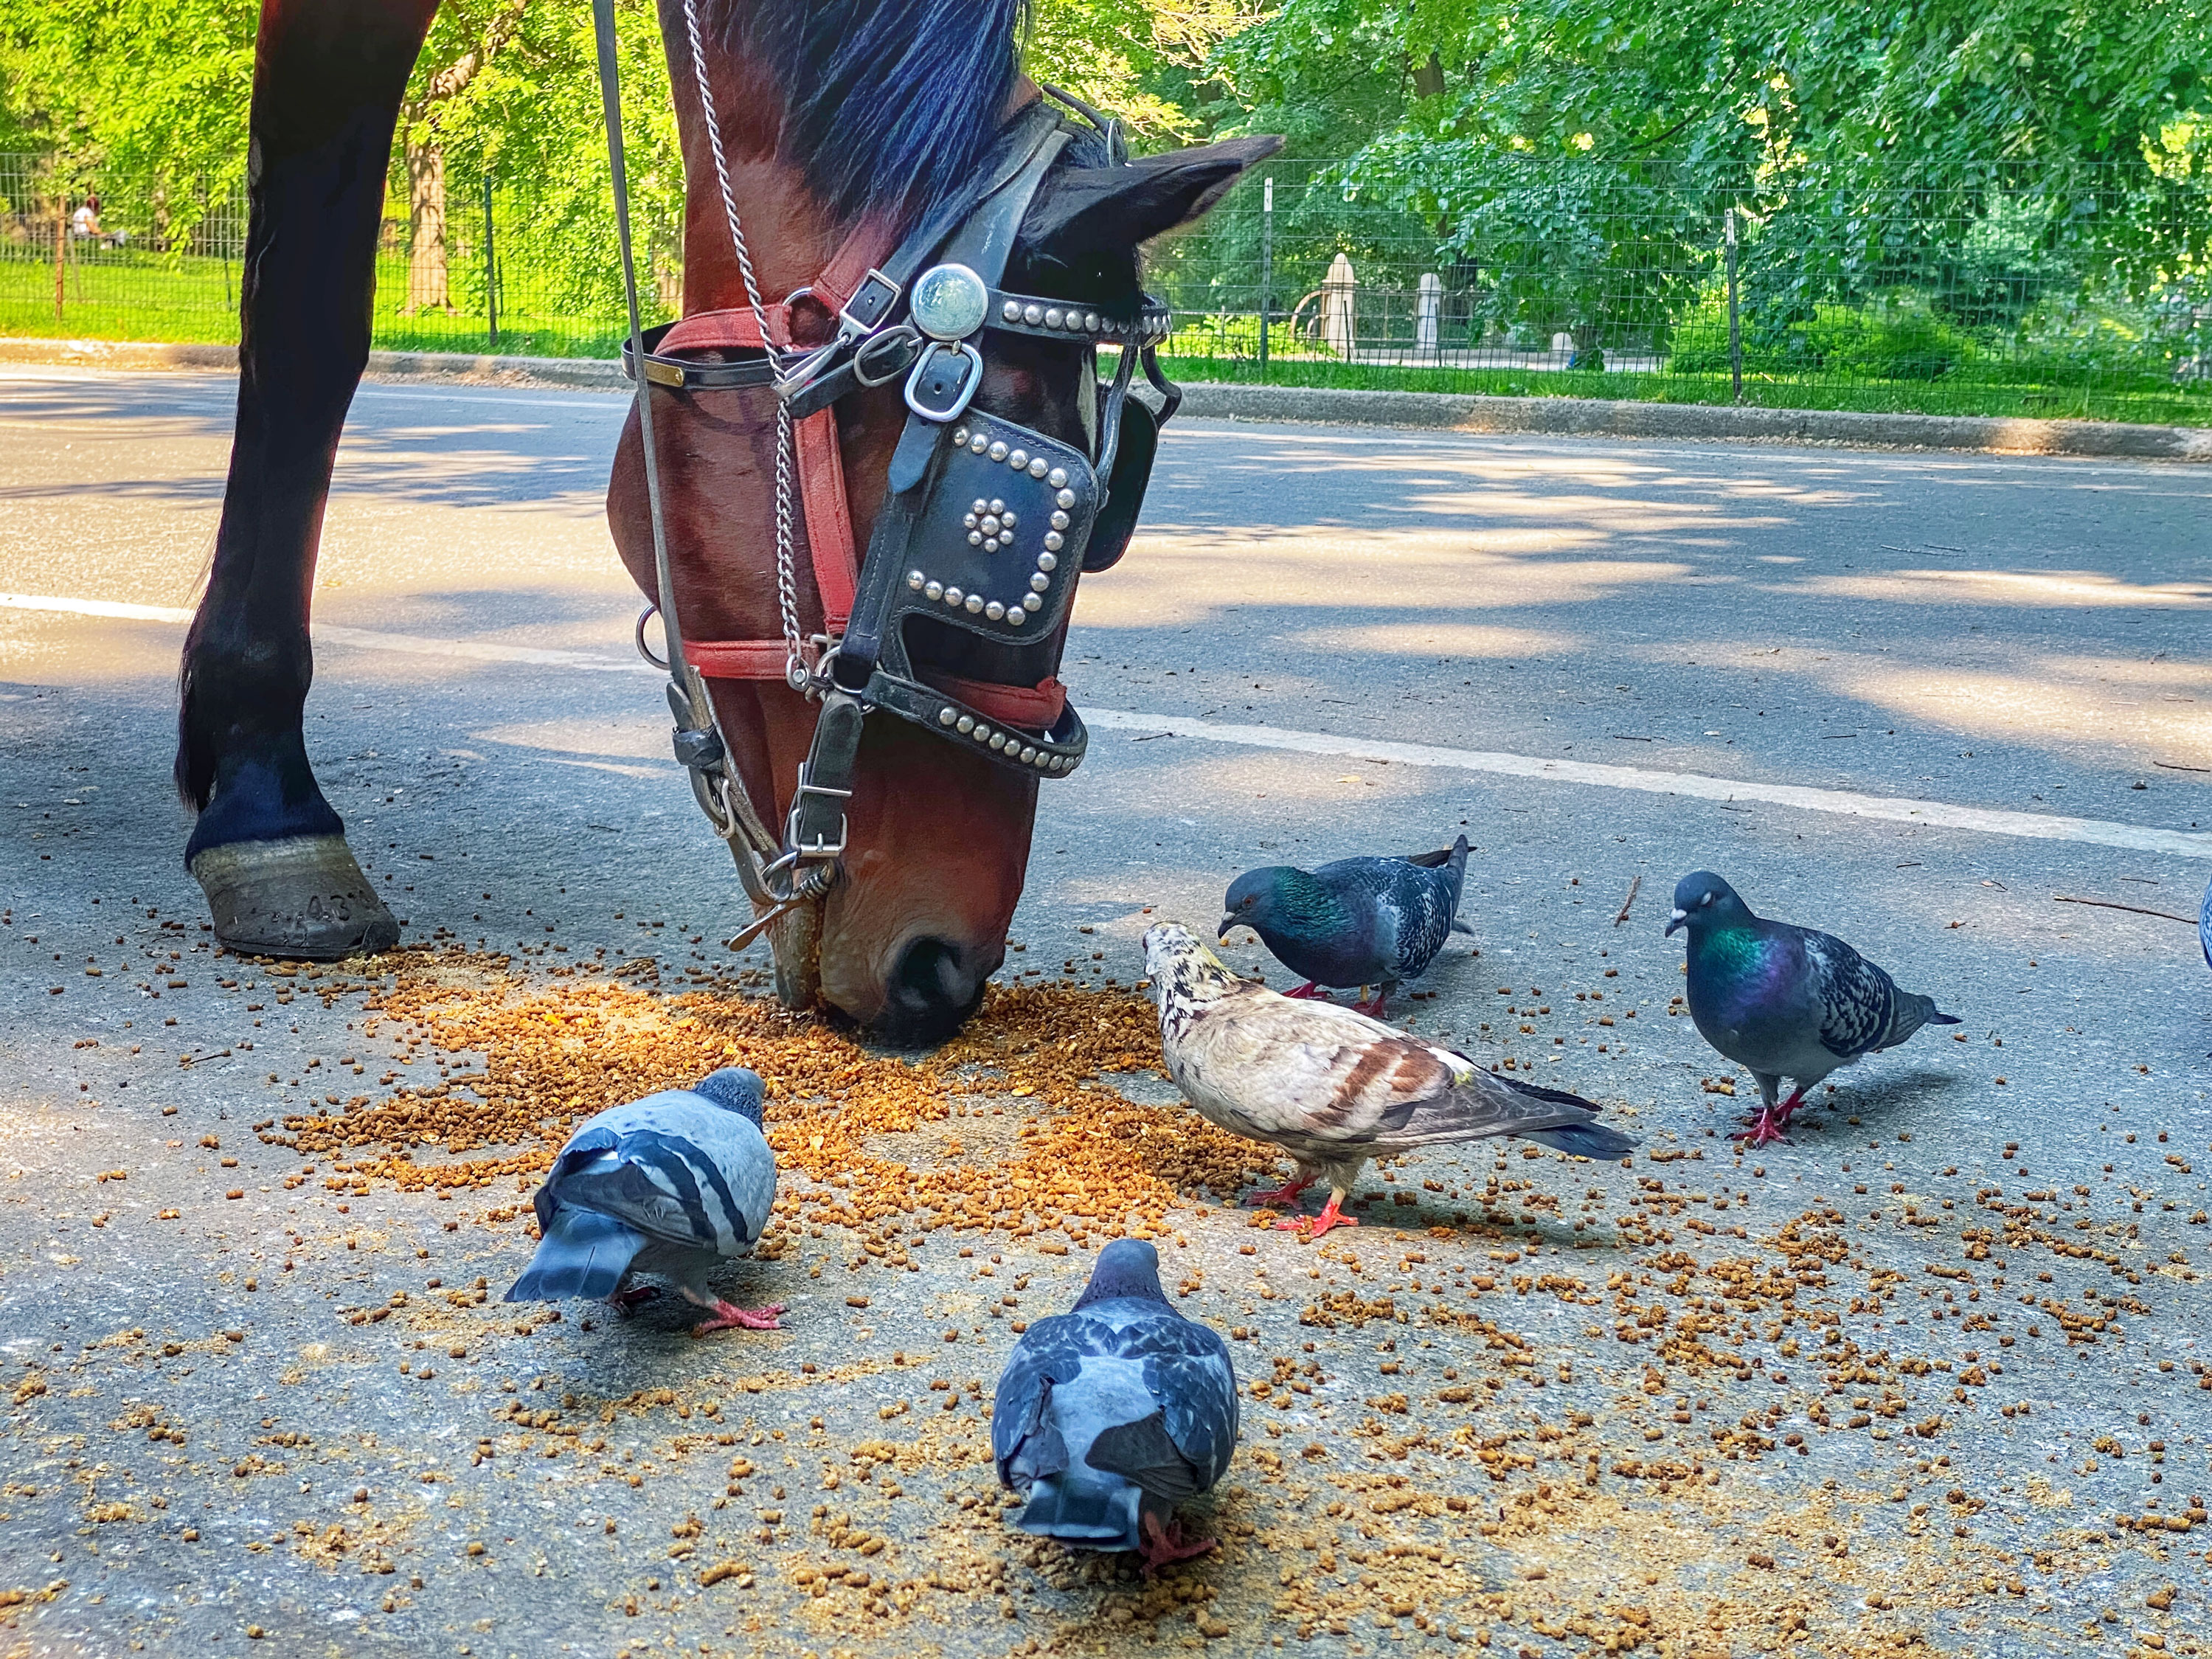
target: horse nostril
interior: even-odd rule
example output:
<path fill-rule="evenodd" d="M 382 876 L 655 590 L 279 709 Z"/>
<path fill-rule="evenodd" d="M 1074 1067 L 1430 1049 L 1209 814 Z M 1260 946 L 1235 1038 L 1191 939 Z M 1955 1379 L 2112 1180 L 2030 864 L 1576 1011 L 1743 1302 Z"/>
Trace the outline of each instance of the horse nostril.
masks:
<path fill-rule="evenodd" d="M 927 935 L 910 941 L 898 954 L 890 981 L 885 1011 L 880 1024 L 881 1034 L 896 1042 L 916 1044 L 933 1043 L 952 1033 L 981 1000 L 981 981 L 964 963 L 961 947 L 950 940 Z"/>

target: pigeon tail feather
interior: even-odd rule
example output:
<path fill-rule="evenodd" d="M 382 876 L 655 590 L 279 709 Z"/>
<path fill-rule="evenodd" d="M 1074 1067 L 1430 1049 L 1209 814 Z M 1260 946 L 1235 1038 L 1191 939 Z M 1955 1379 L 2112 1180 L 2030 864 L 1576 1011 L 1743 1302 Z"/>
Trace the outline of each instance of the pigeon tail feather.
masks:
<path fill-rule="evenodd" d="M 1119 1477 L 1081 1468 L 1039 1478 L 1030 1486 L 1028 1504 L 1016 1521 L 1021 1530 L 1103 1549 L 1133 1550 L 1139 1546 L 1142 1495 L 1138 1486 Z"/>
<path fill-rule="evenodd" d="M 611 1296 L 647 1241 L 645 1236 L 616 1218 L 591 1211 L 563 1206 L 545 1232 L 529 1266 L 505 1296 L 505 1301 L 554 1300 L 572 1297 L 603 1299 Z"/>
<path fill-rule="evenodd" d="M 1638 1143 L 1620 1132 L 1601 1124 L 1591 1122 L 1519 1131 L 1521 1137 L 1565 1153 L 1600 1160 L 1613 1160 L 1632 1152 Z"/>

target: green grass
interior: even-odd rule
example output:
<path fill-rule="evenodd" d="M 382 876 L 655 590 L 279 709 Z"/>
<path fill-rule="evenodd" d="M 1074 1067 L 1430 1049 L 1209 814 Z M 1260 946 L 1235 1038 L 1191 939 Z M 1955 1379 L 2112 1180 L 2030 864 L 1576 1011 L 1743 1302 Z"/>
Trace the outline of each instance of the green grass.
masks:
<path fill-rule="evenodd" d="M 1771 409 L 2092 420 L 2212 427 L 2212 383 L 2192 387 L 2145 386 L 2142 376 L 2117 377 L 2101 386 L 2086 369 L 2081 384 L 2027 378 L 2014 383 L 2002 379 L 2003 364 L 1982 362 L 1965 372 L 1936 380 L 1854 380 L 1831 376 L 1746 374 L 1743 403 Z M 1559 397 L 1715 405 L 1734 401 L 1727 374 L 1628 374 L 1568 370 L 1401 368 L 1310 358 L 1271 361 L 1264 375 L 1255 361 L 1226 358 L 1176 357 L 1162 362 L 1170 377 L 1183 381 L 1430 392 L 1509 397 Z"/>
<path fill-rule="evenodd" d="M 2031 368 L 1980 359 L 1933 380 L 1852 378 L 1833 374 L 1746 374 L 1743 402 L 1762 408 L 2098 420 L 2212 427 L 2212 381 L 2181 387 L 2144 375 L 2107 374 L 2044 357 Z M 62 314 L 55 316 L 52 264 L 0 260 L 0 335 L 228 344 L 237 340 L 235 269 L 208 258 L 173 260 L 133 252 L 70 268 Z M 1476 393 L 1505 397 L 1560 397 L 1724 405 L 1733 401 L 1726 374 L 1386 368 L 1307 356 L 1273 359 L 1264 375 L 1249 356 L 1177 356 L 1163 362 L 1170 376 L 1184 381 Z M 373 340 L 379 349 L 608 359 L 616 354 L 621 336 L 618 308 L 611 303 L 605 316 L 543 315 L 516 306 L 504 317 L 495 343 L 482 314 L 434 313 L 404 316 L 380 306 Z M 404 261 L 380 260 L 380 292 L 404 293 Z"/>

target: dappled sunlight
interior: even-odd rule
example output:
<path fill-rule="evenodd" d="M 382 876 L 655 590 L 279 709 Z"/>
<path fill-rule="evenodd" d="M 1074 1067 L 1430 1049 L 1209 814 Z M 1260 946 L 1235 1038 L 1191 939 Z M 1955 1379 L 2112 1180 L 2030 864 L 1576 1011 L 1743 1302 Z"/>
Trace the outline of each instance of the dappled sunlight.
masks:
<path fill-rule="evenodd" d="M 645 711 L 634 717 L 596 717 L 513 723 L 475 730 L 470 736 L 477 741 L 584 757 L 669 761 L 668 722 Z"/>
<path fill-rule="evenodd" d="M 2177 582 L 2143 586 L 2096 571 L 2040 572 L 1927 569 L 1856 576 L 1823 575 L 1768 591 L 1800 596 L 1887 601 L 1914 605 L 1934 604 L 2071 607 L 2201 606 L 2212 602 L 2212 582 Z"/>
<path fill-rule="evenodd" d="M 1862 662 L 1855 665 L 1838 662 L 1820 675 L 1836 692 L 1972 737 L 2001 736 L 2024 743 L 2076 742 L 2195 764 L 2212 763 L 2212 719 L 2197 705 L 2148 700 L 2136 690 L 2045 677 L 2039 663 L 2016 674 L 1939 668 L 1900 668 L 1892 663 Z"/>
<path fill-rule="evenodd" d="M 1401 624 L 1313 628 L 1285 636 L 1287 641 L 1319 651 L 1344 651 L 1413 656 L 1436 654 L 1456 658 L 1516 659 L 1575 650 L 1581 642 L 1564 634 L 1510 627 L 1417 622 Z"/>

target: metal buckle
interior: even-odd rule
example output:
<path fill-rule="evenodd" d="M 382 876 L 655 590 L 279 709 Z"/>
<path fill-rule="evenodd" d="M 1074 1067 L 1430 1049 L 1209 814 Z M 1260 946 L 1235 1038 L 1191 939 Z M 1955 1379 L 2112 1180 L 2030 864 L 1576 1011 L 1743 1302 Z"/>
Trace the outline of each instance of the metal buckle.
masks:
<path fill-rule="evenodd" d="M 966 341 L 946 342 L 933 339 L 921 354 L 908 376 L 904 389 L 905 402 L 911 411 L 921 418 L 939 424 L 950 422 L 963 413 L 979 387 L 985 367 L 981 355 Z M 951 352 L 965 356 L 968 366 L 954 394 L 942 409 L 930 407 L 922 401 L 918 389 L 934 357 L 940 352 Z"/>
<path fill-rule="evenodd" d="M 655 669 L 665 672 L 672 666 L 666 659 L 654 655 L 647 643 L 647 629 L 648 623 L 659 613 L 659 605 L 653 603 L 647 603 L 637 616 L 635 631 L 635 647 L 641 657 Z"/>
<path fill-rule="evenodd" d="M 900 286 L 878 269 L 872 268 L 857 286 L 852 297 L 838 314 L 841 336 L 856 340 L 868 336 L 879 328 L 896 307 L 902 292 Z M 872 316 L 864 312 L 861 304 L 864 296 L 872 300 L 880 296 L 880 304 L 872 307 Z"/>
<path fill-rule="evenodd" d="M 871 361 L 886 353 L 919 343 L 921 337 L 910 325 L 902 324 L 883 331 L 866 339 L 853 356 L 853 377 L 860 386 L 873 388 L 890 382 L 909 366 L 901 362 L 879 374 L 870 369 Z"/>
<path fill-rule="evenodd" d="M 848 848 L 849 819 L 841 811 L 836 844 L 824 842 L 805 842 L 799 840 L 799 826 L 805 797 L 813 796 L 848 800 L 854 792 L 811 784 L 803 765 L 787 823 L 787 851 L 770 868 L 771 872 L 801 860 L 825 860 L 840 857 Z"/>

